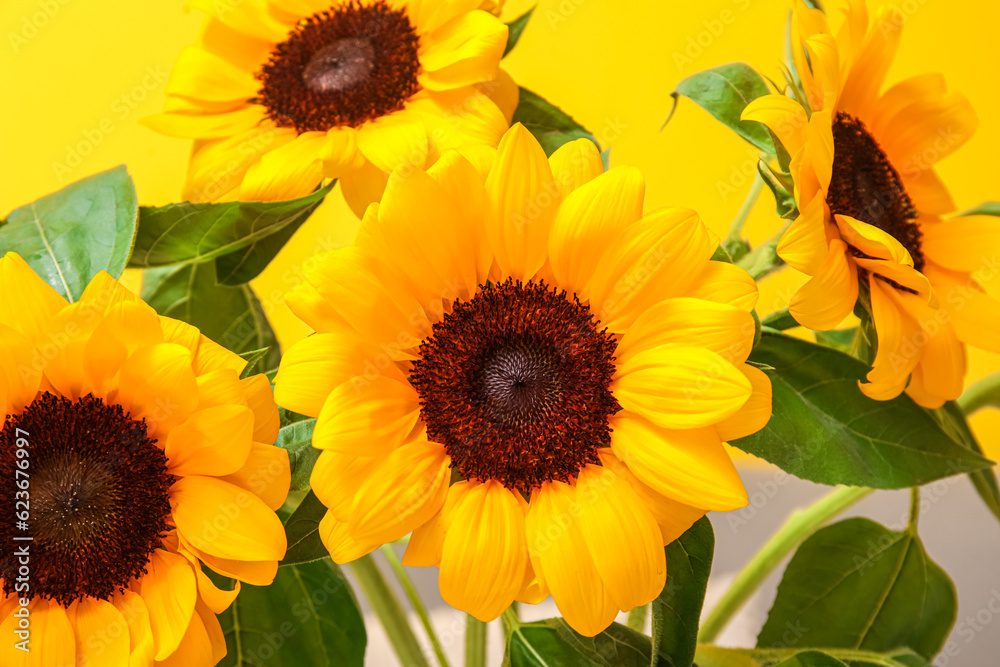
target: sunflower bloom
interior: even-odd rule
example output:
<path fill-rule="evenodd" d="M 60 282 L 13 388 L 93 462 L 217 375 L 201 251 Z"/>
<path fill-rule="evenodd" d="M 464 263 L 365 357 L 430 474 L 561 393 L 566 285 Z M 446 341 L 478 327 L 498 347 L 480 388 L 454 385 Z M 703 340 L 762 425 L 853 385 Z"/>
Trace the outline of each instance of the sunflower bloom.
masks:
<path fill-rule="evenodd" d="M 412 531 L 404 563 L 440 567 L 440 590 L 446 602 L 483 620 L 494 619 L 515 600 L 535 603 L 551 594 L 569 625 L 592 636 L 608 626 L 618 613 L 649 602 L 662 590 L 666 574 L 663 548 L 707 511 L 744 507 L 748 496 L 722 442 L 760 429 L 770 417 L 770 384 L 765 374 L 745 362 L 753 343 L 756 284 L 734 265 L 710 261 L 718 241 L 690 209 L 670 208 L 643 215 L 644 184 L 639 171 L 623 166 L 604 172 L 595 144 L 583 139 L 567 144 L 547 159 L 539 143 L 518 123 L 507 132 L 496 150 L 450 151 L 428 171 L 393 172 L 381 203 L 368 207 L 355 245 L 319 257 L 316 269 L 287 298 L 291 310 L 318 332 L 288 349 L 275 380 L 278 404 L 318 418 L 312 444 L 322 450 L 312 475 L 312 488 L 329 509 L 319 530 L 335 561 L 346 562 Z"/>
<path fill-rule="evenodd" d="M 975 131 L 978 119 L 965 96 L 947 90 L 940 74 L 924 74 L 909 78 L 881 92 L 885 77 L 898 46 L 904 18 L 893 8 L 885 8 L 871 22 L 864 1 L 850 1 L 842 27 L 834 34 L 822 12 L 797 1 L 793 19 L 794 60 L 802 82 L 805 106 L 788 96 L 770 95 L 752 101 L 742 116 L 768 125 L 792 156 L 791 168 L 799 214 L 781 240 L 776 251 L 788 264 L 812 277 L 792 298 L 790 312 L 800 324 L 815 330 L 833 329 L 851 312 L 862 288 L 869 296 L 878 345 L 872 368 L 861 388 L 871 399 L 888 400 L 905 391 L 921 405 L 934 408 L 960 396 L 966 369 L 965 343 L 1000 352 L 1000 303 L 988 297 L 971 274 L 983 265 L 983 253 L 1000 248 L 1000 231 L 995 218 L 976 216 L 941 219 L 956 207 L 933 165 L 963 144 Z"/>
<path fill-rule="evenodd" d="M 284 532 L 274 510 L 284 502 L 290 482 L 287 452 L 274 446 L 279 419 L 267 379 L 262 375 L 239 379 L 244 361 L 182 322 L 161 316 L 103 271 L 94 277 L 79 301 L 71 304 L 40 279 L 17 254 L 8 253 L 0 264 L 0 505 L 8 518 L 25 509 L 24 523 L 0 522 L 4 554 L 0 562 L 0 630 L 6 639 L 0 647 L 0 663 L 6 666 L 91 664 L 112 667 L 146 665 L 214 666 L 227 652 L 217 616 L 237 597 L 241 581 L 257 585 L 270 584 L 286 548 Z M 238 581 L 233 591 L 219 590 L 203 572 L 202 565 Z M 30 634 L 27 653 L 13 647 L 26 623 Z"/>
<path fill-rule="evenodd" d="M 509 123 L 518 99 L 517 84 L 498 66 L 507 42 L 507 26 L 497 18 L 502 1 L 441 2 L 416 0 L 247 0 L 233 5 L 202 0 L 190 0 L 188 5 L 208 14 L 197 44 L 183 50 L 168 83 L 166 111 L 143 120 L 146 125 L 162 134 L 195 140 L 183 196 L 192 201 L 290 199 L 308 194 L 325 178 L 338 178 L 346 201 L 359 216 L 383 192 L 389 172 L 396 168 L 424 168 L 448 149 L 468 144 L 495 147 Z"/>

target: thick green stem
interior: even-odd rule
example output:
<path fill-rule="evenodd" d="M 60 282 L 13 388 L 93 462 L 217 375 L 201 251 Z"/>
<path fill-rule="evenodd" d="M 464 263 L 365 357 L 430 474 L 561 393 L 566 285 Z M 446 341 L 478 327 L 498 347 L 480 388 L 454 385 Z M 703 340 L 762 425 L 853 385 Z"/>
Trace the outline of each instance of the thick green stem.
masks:
<path fill-rule="evenodd" d="M 732 584 L 701 625 L 698 638 L 699 642 L 713 642 L 728 622 L 766 578 L 781 562 L 788 555 L 824 524 L 871 493 L 873 489 L 862 487 L 838 487 L 807 508 L 795 511 L 736 577 Z"/>
<path fill-rule="evenodd" d="M 512 632 L 518 628 L 521 624 L 517 611 L 514 604 L 502 613 L 501 619 L 505 636 L 508 639 Z"/>
<path fill-rule="evenodd" d="M 744 201 L 732 222 L 726 240 L 737 241 L 742 238 L 742 230 L 752 211 L 757 200 L 763 189 L 764 182 L 759 173 L 755 171 L 755 175 L 749 191 Z"/>
<path fill-rule="evenodd" d="M 438 637 L 431 622 L 429 614 L 412 581 L 394 550 L 392 544 L 387 544 L 382 546 L 380 550 L 386 559 L 402 587 L 410 603 L 416 612 L 429 638 L 439 663 L 441 667 L 450 667 Z"/>
<path fill-rule="evenodd" d="M 486 667 L 486 662 L 487 632 L 488 628 L 487 624 L 470 615 L 467 615 L 466 623 L 465 646 L 465 667 Z"/>
<path fill-rule="evenodd" d="M 371 555 L 367 555 L 350 563 L 351 569 L 358 581 L 365 595 L 383 626 L 397 656 L 401 663 L 410 667 L 429 667 L 428 663 L 398 599 L 389 586 Z"/>
<path fill-rule="evenodd" d="M 911 496 L 910 511 L 908 525 L 908 530 L 914 534 L 916 534 L 920 511 L 920 487 L 911 487 Z"/>
<path fill-rule="evenodd" d="M 1000 373 L 995 373 L 980 380 L 967 387 L 957 401 L 966 416 L 970 416 L 981 408 L 990 406 L 1000 408 Z"/>
<path fill-rule="evenodd" d="M 632 629 L 640 633 L 644 631 L 650 607 L 649 605 L 643 605 L 632 609 L 628 614 L 627 621 L 627 626 Z"/>

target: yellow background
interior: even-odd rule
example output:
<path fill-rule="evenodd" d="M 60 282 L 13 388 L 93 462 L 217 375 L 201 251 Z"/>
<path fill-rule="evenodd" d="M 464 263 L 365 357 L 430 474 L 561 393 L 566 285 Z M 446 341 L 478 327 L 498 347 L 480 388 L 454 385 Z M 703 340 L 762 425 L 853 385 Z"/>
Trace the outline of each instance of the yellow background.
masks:
<path fill-rule="evenodd" d="M 518 81 L 566 110 L 611 148 L 611 164 L 632 164 L 644 170 L 647 184 L 647 209 L 669 204 L 695 207 L 710 226 L 723 235 L 741 202 L 755 162 L 754 151 L 689 101 L 683 100 L 671 124 L 659 131 L 671 105 L 670 93 L 681 78 L 714 65 L 743 59 L 773 76 L 780 58 L 788 3 L 784 0 L 708 0 L 699 2 L 618 0 L 542 0 L 519 46 L 504 63 Z M 195 39 L 202 16 L 183 12 L 180 1 L 90 0 L 0 0 L 0 212 L 5 212 L 82 177 L 125 162 L 136 182 L 140 204 L 163 204 L 177 200 L 189 143 L 160 136 L 136 124 L 139 118 L 161 110 L 166 78 L 180 49 Z M 889 76 L 889 82 L 928 70 L 944 71 L 951 88 L 967 94 L 980 115 L 980 129 L 972 141 L 941 164 L 941 172 L 961 209 L 1000 196 L 1000 113 L 996 27 L 1000 21 L 1000 4 L 969 0 L 899 0 L 894 3 L 906 17 L 903 45 Z M 357 223 L 336 192 L 297 234 L 254 285 L 284 345 L 309 332 L 284 307 L 280 295 L 299 280 L 302 261 L 320 249 L 350 242 Z M 800 278 L 788 271 L 762 285 L 761 315 L 783 307 Z M 754 241 L 768 237 L 778 224 L 768 192 L 759 200 L 747 229 Z M 1000 458 L 1000 413 L 980 414 L 973 422 L 987 450 Z M 970 381 L 1000 368 L 998 355 L 972 350 Z M 532 5 L 531 0 L 510 0 L 503 19 L 510 20 Z"/>

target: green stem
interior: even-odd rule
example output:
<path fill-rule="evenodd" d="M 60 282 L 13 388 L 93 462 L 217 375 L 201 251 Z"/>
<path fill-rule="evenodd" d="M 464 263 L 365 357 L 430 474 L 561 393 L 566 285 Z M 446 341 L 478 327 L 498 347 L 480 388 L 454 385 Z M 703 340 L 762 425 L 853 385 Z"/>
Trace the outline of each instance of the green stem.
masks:
<path fill-rule="evenodd" d="M 908 530 L 915 535 L 916 534 L 920 511 L 920 487 L 911 487 L 911 499 L 908 526 Z"/>
<path fill-rule="evenodd" d="M 632 629 L 640 633 L 644 632 L 650 606 L 648 605 L 643 605 L 632 609 L 628 614 L 627 621 L 627 626 Z"/>
<path fill-rule="evenodd" d="M 808 507 L 794 512 L 737 576 L 729 588 L 702 624 L 698 636 L 699 642 L 713 642 L 731 618 L 774 569 L 795 549 L 824 524 L 871 493 L 873 489 L 865 487 L 838 487 Z"/>
<path fill-rule="evenodd" d="M 726 240 L 737 241 L 742 238 L 742 230 L 764 186 L 764 182 L 759 173 L 755 171 L 755 175 L 749 191 L 744 201 L 732 222 Z"/>
<path fill-rule="evenodd" d="M 351 569 L 375 613 L 381 622 L 397 656 L 402 664 L 414 667 L 429 667 L 418 641 L 396 596 L 389 586 L 371 555 L 367 555 L 350 563 Z"/>
<path fill-rule="evenodd" d="M 501 619 L 505 635 L 508 638 L 521 624 L 516 608 L 512 605 L 502 613 Z"/>
<path fill-rule="evenodd" d="M 389 564 L 412 606 L 416 612 L 429 638 L 438 661 L 441 667 L 450 667 L 438 637 L 431 622 L 429 614 L 412 581 L 394 550 L 392 544 L 386 544 L 379 549 Z"/>
<path fill-rule="evenodd" d="M 966 415 L 970 416 L 981 408 L 990 406 L 1000 408 L 1000 373 L 994 373 L 968 386 L 956 401 Z"/>
<path fill-rule="evenodd" d="M 466 623 L 465 646 L 465 667 L 486 667 L 487 630 L 488 628 L 487 624 L 470 615 L 467 615 Z"/>

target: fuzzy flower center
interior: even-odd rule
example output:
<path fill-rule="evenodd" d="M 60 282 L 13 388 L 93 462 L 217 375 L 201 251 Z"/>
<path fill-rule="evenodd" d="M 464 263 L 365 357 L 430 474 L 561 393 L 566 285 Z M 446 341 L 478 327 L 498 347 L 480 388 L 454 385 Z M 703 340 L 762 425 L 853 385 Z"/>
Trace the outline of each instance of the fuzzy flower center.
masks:
<path fill-rule="evenodd" d="M 147 434 L 145 422 L 132 420 L 121 408 L 89 395 L 74 401 L 45 392 L 20 414 L 9 417 L 0 435 L 0 507 L 8 518 L 27 508 L 26 526 L 11 520 L 0 522 L 0 542 L 6 545 L 27 545 L 30 552 L 30 590 L 17 593 L 20 597 L 54 599 L 64 606 L 84 597 L 106 599 L 125 588 L 133 578 L 144 573 L 151 553 L 161 546 L 171 508 L 167 492 L 172 482 L 164 453 Z M 0 560 L 3 591 L 13 593 L 18 581 L 18 558 L 6 557 Z M 14 536 L 32 536 L 32 541 L 15 541 Z M 29 480 L 24 490 L 14 480 Z M 15 456 L 19 449 L 27 450 L 27 457 Z M 18 437 L 28 443 L 18 448 Z"/>
<path fill-rule="evenodd" d="M 834 155 L 831 180 L 826 200 L 832 214 L 843 214 L 872 225 L 891 235 L 909 251 L 917 270 L 922 270 L 924 259 L 921 244 L 921 232 L 915 221 L 918 214 L 896 170 L 862 121 L 846 113 L 838 112 L 833 125 Z M 852 247 L 852 252 L 859 256 L 864 254 Z"/>
<path fill-rule="evenodd" d="M 453 311 L 433 326 L 433 333 L 420 346 L 420 359 L 414 363 L 409 378 L 421 398 L 421 411 L 430 439 L 444 444 L 455 466 L 464 479 L 494 480 L 526 494 L 546 480 L 570 481 L 587 463 L 598 463 L 597 448 L 610 445 L 609 417 L 620 409 L 610 390 L 617 341 L 607 331 L 600 331 L 588 307 L 543 283 L 506 281 L 499 285 L 482 287 L 470 301 L 456 302 Z"/>
<path fill-rule="evenodd" d="M 274 47 L 268 61 L 256 76 L 261 83 L 256 101 L 266 107 L 269 116 L 278 126 L 295 128 L 298 132 L 325 131 L 338 126 L 355 126 L 401 109 L 406 101 L 420 89 L 416 78 L 420 68 L 418 56 L 419 38 L 404 11 L 391 8 L 382 0 L 364 4 L 355 0 L 325 11 L 319 12 L 301 21 L 285 41 Z"/>

